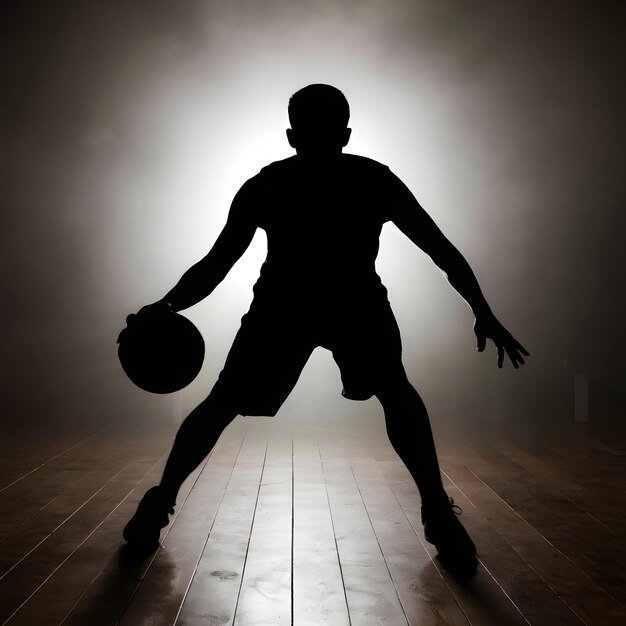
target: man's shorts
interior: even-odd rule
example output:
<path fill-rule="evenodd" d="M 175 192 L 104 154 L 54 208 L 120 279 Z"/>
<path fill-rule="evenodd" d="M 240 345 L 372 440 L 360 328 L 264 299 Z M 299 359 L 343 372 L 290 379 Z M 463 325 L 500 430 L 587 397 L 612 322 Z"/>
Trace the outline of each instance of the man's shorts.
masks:
<path fill-rule="evenodd" d="M 320 346 L 330 350 L 340 371 L 344 397 L 355 400 L 366 400 L 373 396 L 387 373 L 397 371 L 401 364 L 401 339 L 397 323 L 385 296 L 362 300 L 358 305 L 323 305 L 305 306 L 294 303 L 253 301 L 249 311 L 244 316 L 215 388 L 232 400 L 240 415 L 274 416 L 293 389 L 314 348 Z"/>

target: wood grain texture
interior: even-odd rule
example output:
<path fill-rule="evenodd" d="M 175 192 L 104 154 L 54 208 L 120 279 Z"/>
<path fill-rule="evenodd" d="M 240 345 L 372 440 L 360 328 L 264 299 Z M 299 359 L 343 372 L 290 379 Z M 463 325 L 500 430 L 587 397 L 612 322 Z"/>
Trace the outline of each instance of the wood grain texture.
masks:
<path fill-rule="evenodd" d="M 327 457 L 322 448 L 322 462 L 327 487 L 339 558 L 342 571 L 350 617 L 353 624 L 373 624 L 388 623 L 401 625 L 408 622 L 397 592 L 352 473 L 349 461 L 345 458 Z"/>
<path fill-rule="evenodd" d="M 254 432 L 247 431 L 243 439 L 239 452 L 224 463 L 205 463 L 185 500 L 181 503 L 178 516 L 171 524 L 169 530 L 126 611 L 120 621 L 120 625 L 135 626 L 143 624 L 157 625 L 174 623 L 197 566 L 202 551 L 220 505 L 234 473 L 233 467 L 240 464 L 253 474 L 262 470 L 266 442 Z"/>
<path fill-rule="evenodd" d="M 507 456 L 496 450 L 473 454 L 468 450 L 470 473 L 465 475 L 464 489 L 482 488 L 485 495 L 489 489 L 494 496 L 488 496 L 489 502 L 481 502 L 481 511 L 492 513 L 499 532 L 515 552 L 559 597 L 578 618 L 586 623 L 617 624 L 626 621 L 626 615 L 611 591 L 623 577 L 614 556 L 623 553 L 625 541 L 552 487 L 540 476 L 533 476 Z M 613 569 L 617 579 L 611 577 L 609 586 L 603 584 Z M 593 536 L 593 543 L 587 540 Z"/>
<path fill-rule="evenodd" d="M 205 624 L 213 626 L 233 623 L 241 586 L 250 540 L 267 449 L 267 434 L 265 424 L 254 422 L 243 445 L 213 524 L 201 554 L 195 574 L 178 615 L 177 624 Z"/>
<path fill-rule="evenodd" d="M 160 464 L 147 480 L 137 487 L 133 496 L 119 509 L 119 513 L 111 529 L 111 541 L 116 550 L 76 603 L 63 623 L 75 626 L 86 624 L 102 625 L 116 623 L 121 619 L 154 562 L 156 554 L 149 555 L 146 559 L 138 561 L 129 557 L 125 552 L 121 536 L 121 530 L 134 511 L 139 500 L 147 488 L 158 482 L 162 468 Z M 169 525 L 161 532 L 161 545 L 165 543 L 192 490 L 196 486 L 198 477 L 203 470 L 209 474 L 224 475 L 234 464 L 241 447 L 247 426 L 244 421 L 237 421 L 228 428 L 220 439 L 214 451 L 207 461 L 207 465 L 198 469 L 183 485 L 178 497 L 175 513 Z M 166 563 L 170 564 L 169 552 L 161 558 L 167 558 Z M 177 611 L 178 607 L 173 603 L 170 610 Z M 146 609 L 144 615 L 149 614 Z"/>
<path fill-rule="evenodd" d="M 377 463 L 374 459 L 362 459 L 351 462 L 351 467 L 369 517 L 373 529 L 395 586 L 409 624 L 447 624 L 451 626 L 466 626 L 469 621 L 434 564 L 433 560 L 417 536 Z"/>
<path fill-rule="evenodd" d="M 132 461 L 101 488 L 84 505 L 33 551 L 15 565 L 2 579 L 0 587 L 0 615 L 6 620 L 17 611 L 26 610 L 26 603 L 43 588 L 77 550 L 85 544 L 146 474 L 159 459 L 147 458 L 137 461 Z"/>
<path fill-rule="evenodd" d="M 277 626 L 292 624 L 291 597 L 292 561 L 292 446 L 290 434 L 274 429 L 268 441 L 267 450 L 259 490 L 234 623 L 238 626 L 248 626 L 270 624 Z"/>
<path fill-rule="evenodd" d="M 431 545 L 424 541 L 420 517 L 420 499 L 414 482 L 383 436 L 366 431 L 342 432 L 288 420 L 237 418 L 226 430 L 206 462 L 184 483 L 172 521 L 162 534 L 162 548 L 142 561 L 131 561 L 125 553 L 120 532 L 146 489 L 158 481 L 173 434 L 171 426 L 144 431 L 121 424 L 67 441 L 0 444 L 5 455 L 0 462 L 0 500 L 4 514 L 0 522 L 0 621 L 7 624 L 94 626 L 113 624 L 247 624 L 345 625 L 416 624 L 501 626 L 618 625 L 626 623 L 626 583 L 622 567 L 626 552 L 625 458 L 620 448 L 594 439 L 578 428 L 564 434 L 514 436 L 495 427 L 483 438 L 447 432 L 438 449 L 447 491 L 463 509 L 462 521 L 477 543 L 480 561 L 476 578 L 462 586 L 442 568 Z"/>
<path fill-rule="evenodd" d="M 313 437 L 294 435 L 293 447 L 294 507 L 293 550 L 293 610 L 294 622 L 303 626 L 345 626 L 350 624 L 346 594 L 337 549 L 335 534 L 318 444 Z"/>

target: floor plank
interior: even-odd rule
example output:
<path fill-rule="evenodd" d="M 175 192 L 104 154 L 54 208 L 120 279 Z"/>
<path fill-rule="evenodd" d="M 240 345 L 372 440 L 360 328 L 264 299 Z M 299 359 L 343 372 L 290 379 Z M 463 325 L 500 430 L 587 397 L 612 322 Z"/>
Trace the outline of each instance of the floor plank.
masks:
<path fill-rule="evenodd" d="M 347 459 L 327 456 L 323 447 L 321 451 L 323 468 L 327 487 L 339 558 L 341 565 L 351 623 L 355 625 L 362 625 L 386 623 L 401 625 L 409 623 L 407 619 L 371 524 L 365 507 Z"/>
<path fill-rule="evenodd" d="M 581 481 L 578 476 L 564 467 L 559 456 L 540 445 L 527 443 L 522 445 L 505 442 L 494 446 L 514 461 L 518 465 L 548 486 L 552 492 L 572 502 L 574 506 L 587 513 L 619 536 L 626 537 L 626 510 L 616 505 L 614 499 L 610 495 L 610 490 L 599 490 L 596 482 L 592 486 L 588 486 Z"/>
<path fill-rule="evenodd" d="M 137 486 L 134 496 L 120 509 L 116 520 L 111 524 L 109 543 L 116 549 L 74 604 L 63 623 L 77 626 L 84 624 L 97 626 L 118 623 L 146 576 L 158 554 L 154 554 L 144 560 L 138 561 L 128 558 L 121 543 L 121 529 L 134 511 L 138 501 L 149 486 L 158 482 L 162 469 L 161 463 L 144 483 Z M 230 426 L 219 441 L 214 451 L 207 460 L 206 465 L 198 469 L 183 485 L 178 497 L 174 516 L 169 525 L 162 531 L 161 544 L 167 545 L 169 534 L 176 525 L 179 516 L 185 507 L 198 518 L 197 514 L 187 501 L 189 494 L 198 483 L 198 477 L 201 472 L 217 480 L 231 469 L 237 457 L 247 426 L 244 421 L 238 421 Z M 171 564 L 170 574 L 177 572 L 168 552 L 160 558 L 165 560 L 166 566 Z M 172 603 L 169 614 L 178 612 L 178 604 Z M 163 564 L 155 563 L 157 567 L 165 568 Z M 168 582 L 166 588 L 171 588 Z"/>
<path fill-rule="evenodd" d="M 419 495 L 413 481 L 385 438 L 368 431 L 339 431 L 286 419 L 239 418 L 227 429 L 205 464 L 184 484 L 174 518 L 164 531 L 161 550 L 141 562 L 130 561 L 122 548 L 121 530 L 147 487 L 157 482 L 174 433 L 171 425 L 144 434 L 126 424 L 64 442 L 24 441 L 14 448 L 0 443 L 7 456 L 0 461 L 0 484 L 13 484 L 0 492 L 4 515 L 0 523 L 0 621 L 8 624 L 94 626 L 113 624 L 278 624 L 315 625 L 424 624 L 497 626 L 614 625 L 626 623 L 626 584 L 621 566 L 626 554 L 624 531 L 626 522 L 626 457 L 614 447 L 594 440 L 580 429 L 538 437 L 530 432 L 519 438 L 496 429 L 483 438 L 443 436 L 438 447 L 447 491 L 463 509 L 462 520 L 478 544 L 480 563 L 476 578 L 462 586 L 438 564 L 434 548 L 423 539 Z"/>
<path fill-rule="evenodd" d="M 423 528 L 421 524 L 419 493 L 408 471 L 398 458 L 388 461 L 377 462 L 396 498 L 413 530 L 436 567 L 438 572 L 470 623 L 488 626 L 497 626 L 501 624 L 514 625 L 522 625 L 528 623 L 511 599 L 500 585 L 485 568 L 483 563 L 479 563 L 476 575 L 470 583 L 460 584 L 444 570 L 435 557 L 435 549 L 423 539 Z M 468 519 L 474 517 L 472 507 L 463 502 L 463 522 L 473 535 Z M 478 545 L 480 555 L 482 546 Z M 456 502 L 459 497 L 455 494 Z M 477 520 L 478 525 L 482 522 Z"/>
<path fill-rule="evenodd" d="M 626 598 L 626 580 L 623 575 L 622 561 L 626 556 L 626 542 L 592 517 L 556 492 L 548 488 L 543 480 L 535 478 L 507 457 L 491 449 L 486 453 L 481 453 L 471 460 L 472 470 L 495 491 L 523 519 L 584 576 L 573 590 L 562 589 L 563 597 L 576 604 L 578 613 L 584 620 L 592 620 L 598 613 L 598 602 L 605 607 L 615 599 L 623 603 Z M 590 607 L 579 606 L 577 589 L 581 589 L 588 585 L 594 592 L 585 595 Z M 572 570 L 568 582 L 571 588 L 576 578 Z M 593 544 L 588 541 L 588 537 L 594 537 Z M 618 618 L 624 619 L 623 611 Z"/>
<path fill-rule="evenodd" d="M 108 425 L 84 436 L 74 436 L 51 442 L 26 443 L 22 442 L 16 444 L 7 442 L 0 451 L 0 494 L 38 472 L 40 477 L 53 462 L 62 457 L 66 456 L 77 448 L 91 444 L 94 439 L 109 431 L 112 425 Z"/>
<path fill-rule="evenodd" d="M 291 602 L 292 559 L 292 448 L 291 433 L 274 428 L 269 439 L 245 564 L 234 624 L 238 626 L 251 626 L 257 624 L 288 625 L 292 623 Z"/>
<path fill-rule="evenodd" d="M 374 459 L 362 459 L 350 463 L 374 532 L 396 588 L 409 624 L 443 624 L 451 626 L 464 626 L 470 623 L 413 529 Z"/>
<path fill-rule="evenodd" d="M 105 430 L 98 433 L 92 438 L 75 445 L 38 466 L 31 469 L 17 480 L 6 486 L 0 494 L 0 506 L 4 513 L 0 523 L 0 541 L 10 544 L 14 543 L 17 537 L 22 537 L 22 526 L 57 498 L 63 491 L 71 492 L 74 485 L 95 467 L 106 462 L 120 447 L 120 431 Z M 2 574 L 7 570 L 2 569 Z"/>
<path fill-rule="evenodd" d="M 6 619 L 12 616 L 12 622 L 26 621 L 32 623 L 30 615 L 34 613 L 49 612 L 46 602 L 38 596 L 48 596 L 44 588 L 63 567 L 76 551 L 88 541 L 103 523 L 158 461 L 154 459 L 132 462 L 115 477 L 74 516 L 46 541 L 11 570 L 3 580 L 0 589 L 0 596 L 2 600 L 2 616 Z M 72 578 L 81 576 L 72 569 L 70 574 Z M 63 589 L 63 595 L 67 596 L 67 591 Z M 21 615 L 29 615 L 22 619 Z"/>
<path fill-rule="evenodd" d="M 293 459 L 294 487 L 293 572 L 293 611 L 294 623 L 304 626 L 345 626 L 350 624 L 347 601 L 337 550 L 335 535 L 318 443 L 313 437 L 295 434 Z"/>
<path fill-rule="evenodd" d="M 19 515 L 14 515 L 6 508 L 5 528 L 10 527 L 0 540 L 0 579 L 22 559 L 39 546 L 71 520 L 93 498 L 112 480 L 129 465 L 129 460 L 142 455 L 154 445 L 150 440 L 120 443 L 119 436 L 107 442 L 106 448 L 100 448 L 89 455 L 89 463 L 77 469 L 75 460 L 68 461 L 69 471 L 58 473 L 54 479 L 56 484 L 50 486 L 48 481 L 44 481 L 42 487 L 17 494 L 15 498 L 15 506 L 19 508 L 20 504 L 23 508 Z"/>
<path fill-rule="evenodd" d="M 253 474 L 262 466 L 262 455 L 266 446 L 264 439 L 254 428 L 248 428 L 244 437 L 238 455 L 225 464 L 207 464 L 200 473 L 185 501 L 181 503 L 179 513 L 143 578 L 142 582 L 119 623 L 123 626 L 136 626 L 147 624 L 156 626 L 174 623 L 197 567 L 199 558 L 220 505 L 233 474 L 233 467 L 246 463 Z"/>
<path fill-rule="evenodd" d="M 11 547 L 4 546 L 2 561 L 8 564 L 13 557 L 15 561 L 0 579 L 0 615 L 7 620 L 69 557 L 72 553 L 99 525 L 107 514 L 117 505 L 127 489 L 133 486 L 157 460 L 151 449 L 151 442 L 139 438 L 135 447 L 141 454 L 137 461 L 128 452 L 119 464 L 102 463 L 104 471 L 84 474 L 76 469 L 98 465 L 99 459 L 95 451 L 102 450 L 101 441 L 95 436 L 89 445 L 77 455 L 75 451 L 59 458 L 60 465 L 55 468 L 49 467 L 42 471 L 42 482 L 46 483 L 45 474 L 54 481 L 54 491 L 50 492 L 52 499 L 50 514 L 41 514 L 50 524 L 42 529 L 26 526 L 25 533 L 16 532 Z M 16 491 L 16 497 L 23 502 L 24 508 L 29 508 L 29 502 L 31 498 L 40 504 L 39 495 L 30 493 L 28 489 L 24 490 L 26 480 L 5 491 L 5 496 L 11 491 Z M 71 492 L 76 492 L 80 498 L 72 500 L 75 508 L 62 500 Z M 115 442 L 118 450 L 123 447 L 119 432 Z M 81 476 L 86 479 L 86 484 L 76 488 L 81 482 Z M 17 530 L 23 530 L 18 523 Z"/>
<path fill-rule="evenodd" d="M 267 431 L 263 422 L 254 422 L 245 440 L 206 542 L 201 552 L 198 564 L 176 622 L 180 625 L 219 625 L 232 624 L 237 606 L 256 508 L 267 447 Z"/>
<path fill-rule="evenodd" d="M 525 537 L 528 541 L 538 543 L 544 550 L 549 550 L 549 544 L 528 525 L 483 482 L 464 466 L 447 464 L 443 467 L 450 483 L 448 492 L 463 509 L 463 522 L 476 541 L 481 562 L 490 574 L 500 585 L 531 624 L 576 624 L 580 625 L 581 621 L 537 572 L 524 560 L 507 539 Z"/>

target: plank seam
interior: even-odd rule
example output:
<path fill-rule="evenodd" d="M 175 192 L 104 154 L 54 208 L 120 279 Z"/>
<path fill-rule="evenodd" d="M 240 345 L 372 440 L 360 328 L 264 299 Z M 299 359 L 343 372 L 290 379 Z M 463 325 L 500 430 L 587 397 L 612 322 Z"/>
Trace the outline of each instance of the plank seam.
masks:
<path fill-rule="evenodd" d="M 389 567 L 388 563 L 372 521 L 370 513 L 364 498 L 363 497 L 360 485 L 354 472 L 354 469 L 352 463 L 350 463 L 350 470 L 356 487 L 360 497 L 373 533 L 384 563 L 395 591 L 397 599 L 406 621 L 407 625 L 409 625 L 409 620 L 401 600 L 399 591 L 396 585 L 396 583 Z"/>
<path fill-rule="evenodd" d="M 198 473 L 193 482 L 192 486 L 189 490 L 179 508 L 174 518 L 167 528 L 167 531 L 164 535 L 162 541 L 167 537 L 183 507 L 190 495 L 192 491 L 213 455 L 217 442 L 207 456 L 201 469 Z M 140 581 L 127 603 L 118 620 L 118 623 L 122 621 L 125 615 L 133 601 L 142 582 Z M 159 547 L 155 552 L 146 568 L 142 580 L 146 576 L 160 549 L 160 544 Z M 245 441 L 245 433 L 243 438 Z"/>
<path fill-rule="evenodd" d="M 200 553 L 179 607 L 178 611 L 175 617 L 173 624 L 176 624 L 178 620 L 184 604 L 196 574 L 200 562 L 203 556 L 216 520 L 218 518 L 219 512 L 239 458 L 246 436 L 249 426 L 249 422 L 242 437 L 241 442 L 226 484 L 223 489 L 219 504 L 216 508 L 214 516 L 202 549 Z M 216 443 L 210 454 L 212 454 L 218 444 Z"/>
<path fill-rule="evenodd" d="M 318 439 L 316 439 L 321 468 L 324 479 L 325 492 L 326 494 L 330 519 L 333 532 L 333 537 L 335 545 L 335 554 L 336 552 L 340 572 L 345 603 L 346 603 L 346 610 L 349 622 L 349 626 L 352 626 L 350 611 L 350 606 L 348 602 L 342 565 L 338 545 L 333 514 L 328 491 L 328 484 L 327 484 L 325 471 Z"/>
<path fill-rule="evenodd" d="M 3 487 L 0 488 L 0 493 L 7 489 L 48 464 L 75 448 L 83 444 L 102 432 L 105 431 L 114 425 L 110 424 L 105 427 L 97 431 L 88 437 L 82 440 L 39 465 Z"/>
<path fill-rule="evenodd" d="M 538 535 L 547 544 L 557 552 L 576 569 L 592 582 L 598 585 L 565 554 L 548 539 L 536 528 L 514 509 L 494 490 L 468 466 L 467 470 L 473 475 L 508 508 L 529 528 Z M 503 538 L 520 559 L 529 569 L 535 573 L 538 577 L 581 623 L 586 623 L 566 601 L 557 590 L 553 588 L 535 568 L 520 554 L 516 548 Z M 442 471 L 448 480 L 471 502 L 470 498 L 466 495 L 458 485 L 453 481 L 449 475 Z M 481 560 L 480 562 L 492 578 L 494 577 Z M 494 528 L 495 532 L 502 536 L 498 531 Z M 605 593 L 610 596 L 607 591 L 602 588 Z M 506 595 L 506 590 L 502 590 Z"/>
<path fill-rule="evenodd" d="M 267 453 L 269 442 L 266 442 L 265 454 L 264 455 L 263 465 L 259 479 L 259 483 L 257 491 L 257 495 L 253 514 L 250 527 L 250 531 L 246 548 L 240 583 L 234 610 L 233 613 L 233 625 L 235 622 L 242 588 L 245 575 L 246 567 L 254 523 L 256 515 L 260 493 L 265 469 L 265 465 L 267 457 Z"/>
<path fill-rule="evenodd" d="M 4 623 L 8 623 L 27 603 L 51 578 L 72 556 L 107 520 L 123 503 L 134 490 L 133 487 L 107 515 L 72 551 L 35 589 L 7 619 Z M 146 473 L 146 476 L 151 470 L 165 455 L 162 455 L 150 468 Z"/>

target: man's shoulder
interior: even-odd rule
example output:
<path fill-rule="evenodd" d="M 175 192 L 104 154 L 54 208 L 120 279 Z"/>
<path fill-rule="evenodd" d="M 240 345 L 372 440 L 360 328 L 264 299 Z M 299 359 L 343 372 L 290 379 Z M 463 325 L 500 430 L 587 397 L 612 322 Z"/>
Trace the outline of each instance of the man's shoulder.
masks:
<path fill-rule="evenodd" d="M 278 175 L 280 175 L 296 167 L 297 163 L 297 156 L 293 156 L 272 162 L 263 167 L 254 178 L 261 179 Z"/>
<path fill-rule="evenodd" d="M 321 172 L 334 172 L 347 181 L 361 180 L 367 180 L 372 184 L 385 186 L 391 182 L 393 175 L 388 166 L 373 159 L 364 156 L 344 153 L 333 163 L 329 162 L 321 165 Z M 307 176 L 310 170 L 316 170 L 320 169 L 319 163 L 313 166 L 295 155 L 290 157 L 270 163 L 262 168 L 258 173 L 248 180 L 245 186 L 252 192 L 261 193 L 265 190 L 270 190 L 283 185 L 287 180 L 298 181 L 303 176 Z"/>
<path fill-rule="evenodd" d="M 293 157 L 273 162 L 261 168 L 261 170 L 251 177 L 242 185 L 241 191 L 245 192 L 249 195 L 256 195 L 263 194 L 268 188 L 272 188 L 277 181 L 277 179 L 284 178 L 292 168 Z"/>
<path fill-rule="evenodd" d="M 351 154 L 343 155 L 345 162 L 345 170 L 351 180 L 359 181 L 359 184 L 366 184 L 361 181 L 367 181 L 366 187 L 385 190 L 393 181 L 394 176 L 387 165 L 368 157 Z"/>
<path fill-rule="evenodd" d="M 240 192 L 252 196 L 261 193 L 279 177 L 283 176 L 289 168 L 289 163 L 294 157 L 289 158 L 273 162 L 261 168 L 261 170 L 246 180 L 241 187 Z"/>
<path fill-rule="evenodd" d="M 376 171 L 384 173 L 389 171 L 389 167 L 371 158 L 360 155 L 350 154 L 343 154 L 342 156 L 347 164 L 352 167 L 372 171 Z"/>
<path fill-rule="evenodd" d="M 354 154 L 342 153 L 335 163 L 340 167 L 358 172 L 362 172 L 371 175 L 379 174 L 384 176 L 391 172 L 388 166 L 371 158 Z M 275 161 L 263 167 L 257 175 L 252 178 L 260 180 L 294 173 L 301 169 L 309 169 L 305 161 L 295 155 L 284 159 Z M 333 162 L 321 166 L 324 168 L 329 164 L 333 169 Z"/>

